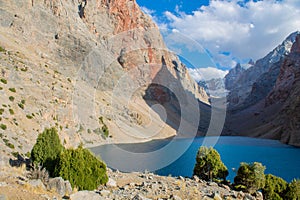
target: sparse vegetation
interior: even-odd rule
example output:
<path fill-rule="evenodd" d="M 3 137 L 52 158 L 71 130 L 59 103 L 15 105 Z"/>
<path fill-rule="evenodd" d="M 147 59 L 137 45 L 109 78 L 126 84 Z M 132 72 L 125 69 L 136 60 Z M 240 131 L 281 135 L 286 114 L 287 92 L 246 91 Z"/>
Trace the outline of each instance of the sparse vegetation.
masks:
<path fill-rule="evenodd" d="M 222 162 L 219 154 L 216 150 L 211 147 L 210 148 L 203 146 L 201 146 L 198 151 L 196 159 L 196 163 L 194 169 L 194 175 L 195 175 L 202 179 L 207 180 L 211 180 L 218 181 L 221 179 L 225 180 L 228 174 L 228 171 L 226 167 L 223 162 Z"/>
<path fill-rule="evenodd" d="M 10 114 L 13 115 L 14 115 L 14 113 L 13 109 L 10 108 L 9 111 Z"/>
<path fill-rule="evenodd" d="M 68 149 L 63 152 L 59 158 L 59 162 L 55 171 L 55 174 L 64 178 L 70 181 L 72 187 L 76 187 L 80 190 L 93 190 L 97 188 L 100 184 L 104 184 L 108 181 L 108 177 L 106 173 L 106 165 L 102 161 L 97 158 L 87 149 L 84 149 L 81 144 L 77 149 Z"/>
<path fill-rule="evenodd" d="M 14 88 L 9 88 L 9 91 L 16 93 L 16 89 Z"/>
<path fill-rule="evenodd" d="M 109 132 L 108 127 L 104 124 L 101 129 L 105 138 L 107 138 L 109 136 Z"/>
<path fill-rule="evenodd" d="M 47 170 L 40 165 L 35 165 L 34 164 L 33 169 L 30 170 L 30 172 L 27 177 L 31 179 L 40 179 L 46 186 L 49 180 L 49 174 Z"/>
<path fill-rule="evenodd" d="M 9 100 L 13 102 L 15 98 L 12 96 L 11 97 L 10 95 Z"/>
<path fill-rule="evenodd" d="M 7 147 L 12 148 L 10 149 L 14 149 L 15 148 L 13 144 L 9 142 L 9 140 L 5 138 L 4 137 L 3 141 Z"/>
<path fill-rule="evenodd" d="M 7 128 L 8 127 L 4 124 L 1 124 L 0 127 L 2 130 L 6 130 Z"/>
<path fill-rule="evenodd" d="M 265 176 L 264 174 L 265 168 L 262 164 L 258 162 L 247 164 L 249 163 L 241 163 L 241 164 L 237 172 L 237 174 L 235 178 L 234 177 L 234 182 L 236 189 L 241 189 L 246 191 L 252 194 L 253 193 L 260 189 L 264 188 L 265 184 Z"/>
<path fill-rule="evenodd" d="M 19 154 L 18 152 L 11 152 L 12 155 L 17 158 Z"/>
<path fill-rule="evenodd" d="M 24 104 L 20 103 L 18 103 L 18 106 L 22 109 L 24 109 Z"/>
<path fill-rule="evenodd" d="M 6 49 L 1 46 L 0 47 L 0 52 L 6 52 Z"/>
<path fill-rule="evenodd" d="M 7 84 L 7 80 L 3 78 L 0 79 L 0 80 L 3 84 Z"/>
<path fill-rule="evenodd" d="M 28 114 L 27 113 L 26 118 L 31 119 L 34 117 L 32 116 Z"/>

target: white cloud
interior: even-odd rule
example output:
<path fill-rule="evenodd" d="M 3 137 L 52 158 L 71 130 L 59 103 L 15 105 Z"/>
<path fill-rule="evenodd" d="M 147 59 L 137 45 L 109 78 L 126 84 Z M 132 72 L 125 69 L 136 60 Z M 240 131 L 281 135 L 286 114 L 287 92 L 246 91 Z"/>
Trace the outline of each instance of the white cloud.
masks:
<path fill-rule="evenodd" d="M 209 6 L 203 6 L 189 15 L 178 11 L 176 14 L 167 11 L 165 14 L 169 21 L 169 28 L 178 30 L 183 34 L 194 39 L 210 51 L 216 63 L 219 63 L 223 66 L 233 67 L 237 58 L 243 59 L 248 58 L 252 58 L 255 60 L 261 58 L 279 44 L 291 33 L 300 29 L 300 5 L 299 0 L 284 0 L 280 1 L 272 0 L 256 1 L 258 2 L 250 1 L 241 6 L 239 0 L 211 0 Z M 223 55 L 219 52 L 230 52 L 230 55 Z"/>
<path fill-rule="evenodd" d="M 205 68 L 198 68 L 196 69 L 188 68 L 190 74 L 194 80 L 198 82 L 198 81 L 203 80 L 205 81 L 210 80 L 214 78 L 224 78 L 224 77 L 228 72 L 229 71 L 225 71 L 212 67 L 209 67 Z"/>

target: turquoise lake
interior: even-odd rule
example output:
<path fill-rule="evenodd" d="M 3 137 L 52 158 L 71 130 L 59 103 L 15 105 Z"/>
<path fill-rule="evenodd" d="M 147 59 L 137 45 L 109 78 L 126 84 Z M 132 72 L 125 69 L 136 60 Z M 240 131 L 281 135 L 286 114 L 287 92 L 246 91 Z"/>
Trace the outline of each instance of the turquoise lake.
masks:
<path fill-rule="evenodd" d="M 161 175 L 166 175 L 190 177 L 192 176 L 196 156 L 198 148 L 202 145 L 209 146 L 213 146 L 220 154 L 222 160 L 229 170 L 228 180 L 233 181 L 240 162 L 261 162 L 266 168 L 265 174 L 270 173 L 283 178 L 288 182 L 295 178 L 300 178 L 300 148 L 296 148 L 288 145 L 282 144 L 279 141 L 242 137 L 200 137 L 193 139 L 184 139 L 158 140 L 144 143 L 132 144 L 104 145 L 90 149 L 97 155 L 100 155 L 102 159 L 106 162 L 109 167 L 123 171 L 143 171 L 153 168 L 155 173 Z M 162 151 L 169 146 L 167 152 Z M 129 156 L 123 156 L 129 152 Z"/>

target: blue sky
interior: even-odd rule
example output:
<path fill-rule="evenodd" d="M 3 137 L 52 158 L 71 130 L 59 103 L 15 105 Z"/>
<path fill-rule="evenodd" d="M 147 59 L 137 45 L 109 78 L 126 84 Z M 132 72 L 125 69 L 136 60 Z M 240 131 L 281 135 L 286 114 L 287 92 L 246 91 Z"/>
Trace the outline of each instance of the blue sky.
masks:
<path fill-rule="evenodd" d="M 237 62 L 243 63 L 246 68 L 246 63 L 251 59 L 256 60 L 264 56 L 283 41 L 289 34 L 300 29 L 300 0 L 267 0 L 255 1 L 249 0 L 245 1 L 241 0 L 159 0 L 137 0 L 143 11 L 150 15 L 160 28 L 168 47 L 189 63 L 191 68 L 190 73 L 196 80 L 224 76 L 228 70 L 235 66 Z"/>

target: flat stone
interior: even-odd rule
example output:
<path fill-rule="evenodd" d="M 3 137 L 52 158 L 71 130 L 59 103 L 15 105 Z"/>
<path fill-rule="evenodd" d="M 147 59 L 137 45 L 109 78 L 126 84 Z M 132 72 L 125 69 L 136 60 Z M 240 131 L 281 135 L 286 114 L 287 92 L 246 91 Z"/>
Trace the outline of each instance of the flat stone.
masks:
<path fill-rule="evenodd" d="M 101 200 L 106 198 L 102 197 L 98 194 L 93 191 L 80 191 L 75 193 L 71 195 L 70 196 L 70 200 Z"/>

